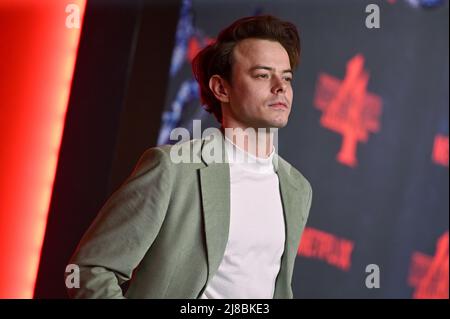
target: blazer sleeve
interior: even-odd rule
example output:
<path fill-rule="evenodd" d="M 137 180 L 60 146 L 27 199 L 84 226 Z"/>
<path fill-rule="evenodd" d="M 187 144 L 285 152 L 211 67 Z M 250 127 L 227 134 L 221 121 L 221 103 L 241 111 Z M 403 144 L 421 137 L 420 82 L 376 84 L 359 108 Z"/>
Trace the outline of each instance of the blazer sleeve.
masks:
<path fill-rule="evenodd" d="M 120 285 L 131 279 L 132 271 L 136 268 L 155 239 L 160 229 L 168 207 L 172 183 L 170 161 L 169 156 L 159 148 L 155 147 L 147 150 L 141 157 L 132 174 L 112 196 L 108 199 L 91 225 L 82 238 L 69 263 L 79 267 L 79 288 L 67 288 L 70 298 L 124 298 Z"/>

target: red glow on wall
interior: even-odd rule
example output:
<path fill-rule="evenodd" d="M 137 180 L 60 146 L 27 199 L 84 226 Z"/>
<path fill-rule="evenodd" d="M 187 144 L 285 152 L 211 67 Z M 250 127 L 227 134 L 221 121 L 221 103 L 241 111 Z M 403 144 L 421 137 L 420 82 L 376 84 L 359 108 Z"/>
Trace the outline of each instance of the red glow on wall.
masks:
<path fill-rule="evenodd" d="M 449 137 L 444 135 L 439 134 L 435 136 L 433 147 L 432 156 L 432 158 L 433 162 L 439 165 L 445 166 L 449 167 Z"/>
<path fill-rule="evenodd" d="M 300 256 L 319 259 L 324 261 L 331 265 L 346 271 L 350 270 L 351 264 L 351 255 L 353 251 L 354 245 L 352 241 L 338 237 L 332 234 L 323 231 L 308 227 L 306 227 L 303 233 L 300 246 L 297 254 Z"/>
<path fill-rule="evenodd" d="M 0 154 L 0 253 L 0 298 L 32 298 L 33 294 L 45 230 L 66 112 L 80 34 L 80 27 L 86 0 L 71 0 L 70 2 L 57 0 L 0 0 L 0 83 L 0 120 L 2 147 Z"/>

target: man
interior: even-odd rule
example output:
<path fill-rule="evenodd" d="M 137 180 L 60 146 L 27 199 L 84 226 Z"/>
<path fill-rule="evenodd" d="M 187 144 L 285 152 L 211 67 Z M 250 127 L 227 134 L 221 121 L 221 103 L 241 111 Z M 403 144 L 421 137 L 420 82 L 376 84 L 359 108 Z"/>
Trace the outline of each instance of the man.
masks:
<path fill-rule="evenodd" d="M 275 152 L 274 132 L 287 124 L 293 97 L 291 84 L 293 69 L 297 66 L 300 53 L 299 39 L 295 26 L 270 16 L 259 16 L 240 19 L 220 33 L 216 42 L 203 49 L 193 61 L 193 70 L 200 87 L 202 100 L 221 124 L 221 131 L 216 131 L 204 138 L 191 140 L 174 146 L 164 145 L 147 150 L 126 182 L 109 199 L 83 238 L 70 262 L 80 267 L 80 288 L 69 288 L 69 296 L 79 298 L 124 298 L 121 285 L 130 281 L 125 296 L 129 298 L 293 298 L 291 280 L 298 246 L 310 210 L 312 194 L 310 184 L 302 175 Z M 187 159 L 200 158 L 189 163 L 174 161 L 175 153 L 188 149 Z"/>

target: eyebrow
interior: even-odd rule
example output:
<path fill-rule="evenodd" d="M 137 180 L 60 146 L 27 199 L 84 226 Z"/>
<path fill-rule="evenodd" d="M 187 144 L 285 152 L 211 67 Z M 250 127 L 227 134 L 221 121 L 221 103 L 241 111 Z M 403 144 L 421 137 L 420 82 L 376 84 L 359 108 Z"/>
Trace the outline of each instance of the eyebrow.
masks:
<path fill-rule="evenodd" d="M 275 69 L 271 67 L 261 65 L 258 65 L 251 67 L 249 71 L 259 70 L 260 69 L 271 71 L 275 71 Z M 283 73 L 289 73 L 293 74 L 293 71 L 290 69 L 286 69 L 281 72 Z"/>

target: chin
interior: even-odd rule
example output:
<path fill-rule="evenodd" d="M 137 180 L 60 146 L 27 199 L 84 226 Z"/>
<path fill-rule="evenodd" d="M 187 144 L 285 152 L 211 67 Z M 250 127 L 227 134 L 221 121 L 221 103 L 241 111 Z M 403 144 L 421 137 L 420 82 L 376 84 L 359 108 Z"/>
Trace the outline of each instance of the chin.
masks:
<path fill-rule="evenodd" d="M 252 127 L 257 130 L 259 128 L 266 128 L 264 129 L 276 128 L 276 129 L 285 127 L 287 125 L 288 121 L 289 120 L 281 118 L 278 118 L 274 119 L 260 119 L 256 121 L 253 121 L 248 123 L 248 127 Z"/>
<path fill-rule="evenodd" d="M 279 129 L 285 127 L 287 124 L 287 122 L 269 122 L 271 123 L 266 123 L 263 125 L 262 125 L 258 127 L 269 129 Z"/>
<path fill-rule="evenodd" d="M 281 129 L 279 128 L 284 128 L 287 124 L 287 122 L 283 123 L 279 123 L 272 126 L 274 128 Z"/>
<path fill-rule="evenodd" d="M 268 125 L 268 127 L 278 128 L 282 128 L 286 126 L 288 122 L 288 120 L 286 119 L 280 120 L 282 119 L 277 119 L 279 120 L 269 122 Z"/>

